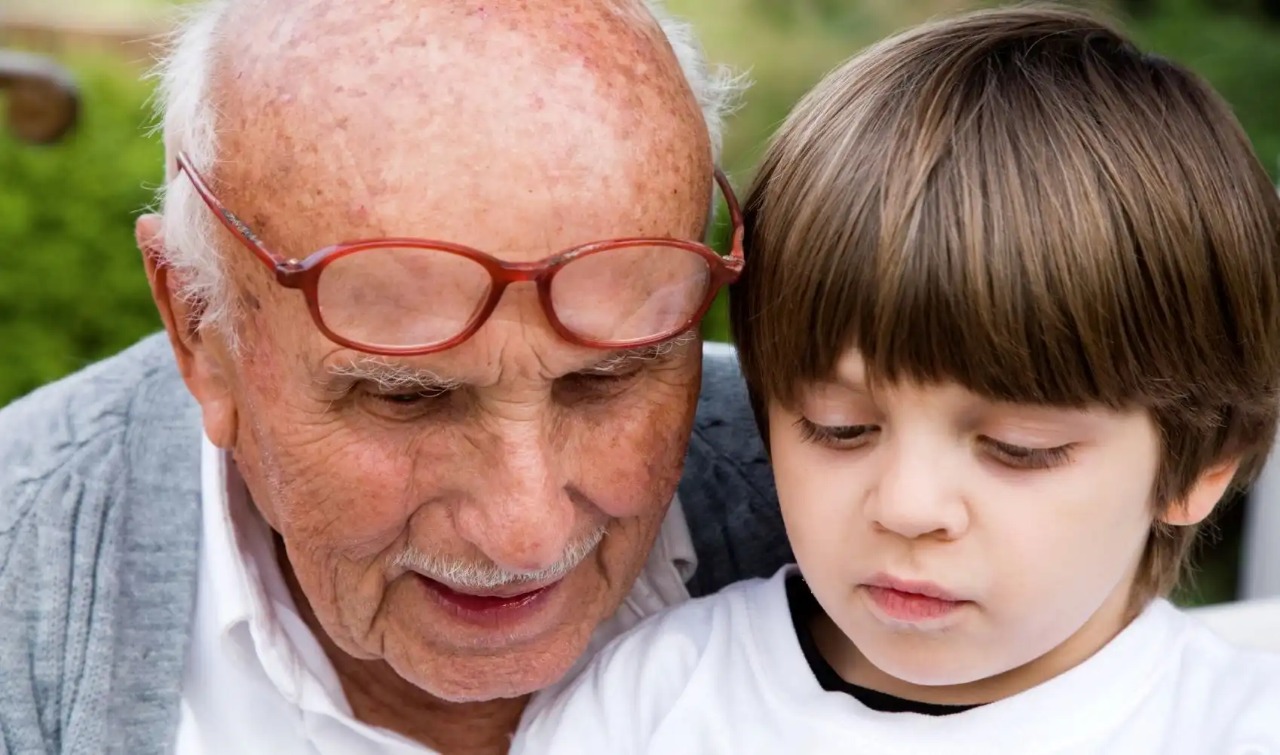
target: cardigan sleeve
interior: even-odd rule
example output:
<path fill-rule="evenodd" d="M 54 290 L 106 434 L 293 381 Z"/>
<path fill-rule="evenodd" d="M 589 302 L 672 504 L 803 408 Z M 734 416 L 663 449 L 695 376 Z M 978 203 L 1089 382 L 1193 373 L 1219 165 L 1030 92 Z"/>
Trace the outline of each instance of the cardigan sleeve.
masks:
<path fill-rule="evenodd" d="M 0 748 L 14 753 L 163 752 L 173 748 L 167 719 L 144 731 L 133 725 L 160 710 L 175 724 L 198 545 L 198 505 L 162 483 L 173 474 L 192 475 L 177 459 L 198 445 L 199 422 L 192 419 L 166 343 L 153 338 L 119 355 L 35 392 L 0 411 L 0 680 Z M 147 636 L 137 631 L 156 595 L 166 603 L 168 624 Z M 177 426 L 192 438 L 189 444 L 177 443 Z M 198 466 L 186 486 L 198 488 Z"/>
<path fill-rule="evenodd" d="M 0 579 L 0 727 L 6 747 L 15 752 L 58 752 L 63 748 L 62 736 L 72 709 L 71 698 L 94 683 L 93 675 L 110 671 L 85 665 L 92 643 L 109 641 L 110 628 L 111 570 L 99 568 L 113 559 L 116 542 L 109 521 L 111 494 L 119 482 L 121 425 L 119 415 L 73 385 L 86 381 L 74 380 L 42 389 L 0 412 Z"/>

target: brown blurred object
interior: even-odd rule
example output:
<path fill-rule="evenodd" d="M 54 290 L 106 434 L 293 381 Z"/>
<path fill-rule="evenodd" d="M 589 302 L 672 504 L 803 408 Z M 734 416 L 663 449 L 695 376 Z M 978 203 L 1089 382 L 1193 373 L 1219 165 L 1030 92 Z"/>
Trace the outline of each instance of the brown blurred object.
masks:
<path fill-rule="evenodd" d="M 79 94 L 71 76 L 63 69 L 44 57 L 32 54 L 0 50 L 0 94 L 8 97 L 7 118 L 6 127 L 19 139 L 35 144 L 46 144 L 58 141 L 66 135 L 76 123 L 79 113 Z"/>

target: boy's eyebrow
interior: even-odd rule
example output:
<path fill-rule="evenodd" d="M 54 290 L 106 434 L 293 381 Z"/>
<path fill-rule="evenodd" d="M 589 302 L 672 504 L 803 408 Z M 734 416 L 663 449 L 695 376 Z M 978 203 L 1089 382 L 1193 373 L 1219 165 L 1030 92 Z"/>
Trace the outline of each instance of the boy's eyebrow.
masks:
<path fill-rule="evenodd" d="M 327 380 L 323 381 L 330 388 L 347 387 L 361 381 L 371 383 L 384 391 L 412 391 L 435 392 L 452 390 L 462 386 L 462 381 L 444 376 L 434 371 L 373 355 L 361 355 L 352 359 L 332 364 L 326 368 Z"/>

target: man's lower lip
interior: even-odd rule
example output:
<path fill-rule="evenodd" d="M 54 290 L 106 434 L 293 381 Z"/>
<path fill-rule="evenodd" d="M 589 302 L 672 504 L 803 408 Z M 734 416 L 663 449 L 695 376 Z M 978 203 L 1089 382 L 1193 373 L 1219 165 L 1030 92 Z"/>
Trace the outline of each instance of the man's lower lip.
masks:
<path fill-rule="evenodd" d="M 926 622 L 947 616 L 967 603 L 963 601 L 952 601 L 881 587 L 865 586 L 868 596 L 883 615 L 892 620 L 908 623 Z"/>
<path fill-rule="evenodd" d="M 550 594 L 559 586 L 559 582 L 514 596 L 479 596 L 459 592 L 428 578 L 417 576 L 418 580 L 435 600 L 457 617 L 470 623 L 493 627 L 514 623 L 537 612 Z"/>

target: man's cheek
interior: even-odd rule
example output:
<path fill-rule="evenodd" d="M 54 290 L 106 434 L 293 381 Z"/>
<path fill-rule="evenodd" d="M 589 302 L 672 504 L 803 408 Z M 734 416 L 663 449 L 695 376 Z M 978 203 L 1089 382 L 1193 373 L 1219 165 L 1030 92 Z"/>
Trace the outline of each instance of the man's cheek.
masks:
<path fill-rule="evenodd" d="M 383 599 L 386 583 L 376 569 L 367 564 L 356 563 L 323 549 L 303 548 L 289 551 L 289 558 L 296 578 L 312 609 L 328 635 L 348 654 L 360 659 L 369 660 L 376 658 L 365 639 L 375 623 L 377 610 Z"/>
<path fill-rule="evenodd" d="M 299 479 L 287 495 L 280 517 L 281 534 L 289 538 L 320 543 L 346 557 L 359 560 L 381 551 L 403 536 L 408 521 L 420 502 L 407 484 L 411 465 L 400 463 L 362 464 L 347 460 L 330 466 L 325 477 L 310 476 Z"/>
<path fill-rule="evenodd" d="M 644 516 L 668 501 L 673 494 L 679 477 L 685 443 L 683 436 L 688 430 L 678 422 L 666 423 L 657 415 L 646 418 L 646 422 L 636 422 L 620 426 L 621 431 L 609 438 L 601 438 L 578 453 L 580 487 L 596 506 L 611 517 L 620 518 Z"/>
<path fill-rule="evenodd" d="M 268 480 L 272 524 L 289 542 L 312 544 L 347 559 L 362 560 L 376 555 L 403 536 L 407 521 L 421 501 L 415 492 L 413 459 L 402 448 L 386 442 L 392 438 L 359 438 L 338 429 L 299 445 L 279 444 L 275 453 L 267 453 L 263 463 L 275 467 L 264 475 Z"/>

